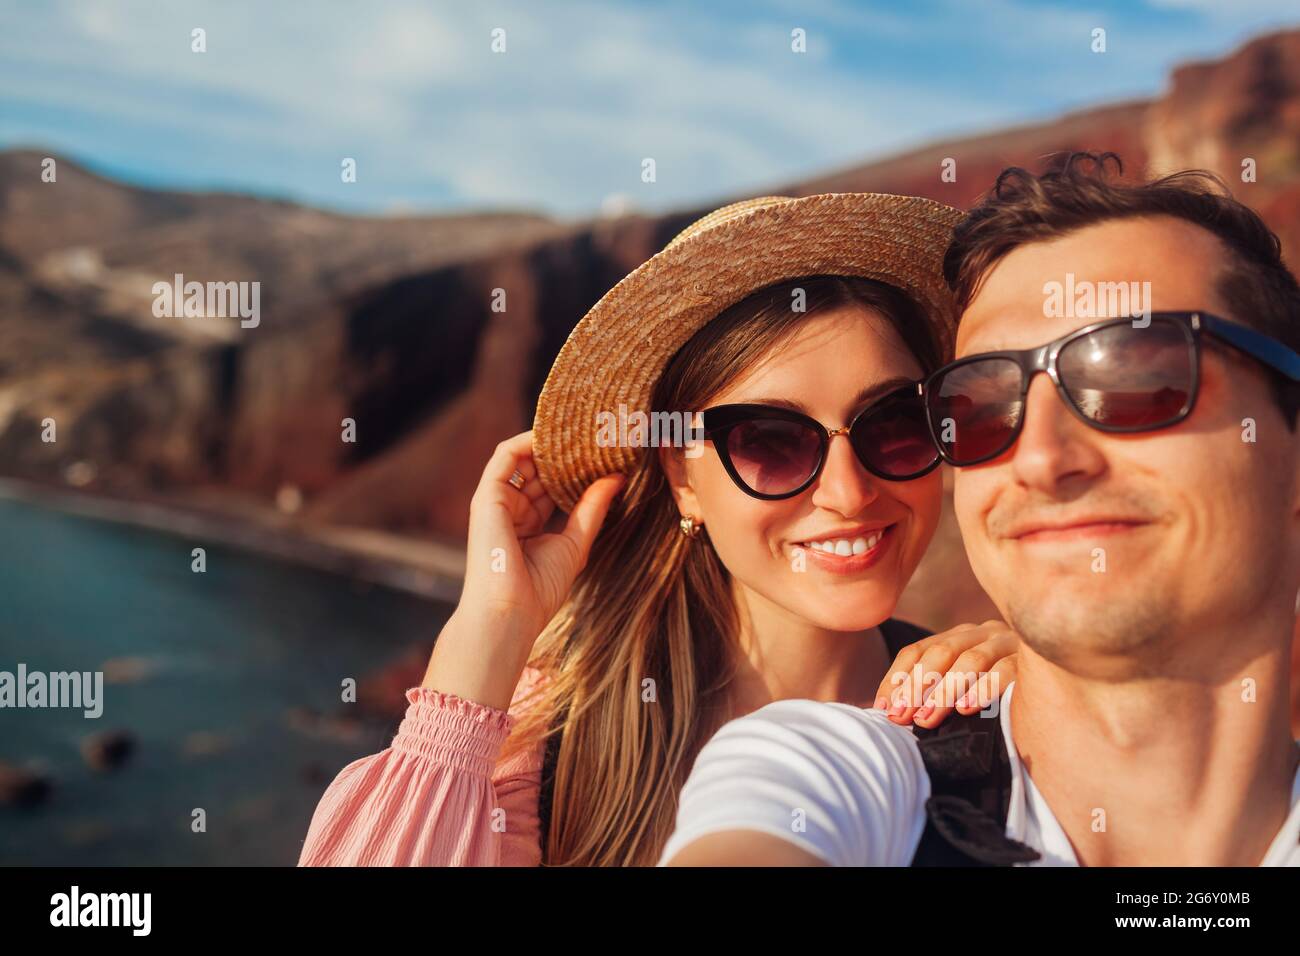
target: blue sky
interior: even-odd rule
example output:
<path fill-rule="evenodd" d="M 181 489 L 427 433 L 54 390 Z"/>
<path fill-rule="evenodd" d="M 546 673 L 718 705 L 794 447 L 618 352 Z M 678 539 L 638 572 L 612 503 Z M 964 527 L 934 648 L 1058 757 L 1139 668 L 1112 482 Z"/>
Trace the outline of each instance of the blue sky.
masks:
<path fill-rule="evenodd" d="M 855 3 L 842 0 L 703 2 L 384 0 L 246 2 L 242 0 L 0 0 L 0 146 L 36 146 L 66 154 L 99 171 L 147 185 L 254 192 L 344 210 L 376 213 L 522 207 L 567 216 L 591 215 L 612 199 L 650 210 L 693 205 L 809 176 L 942 138 L 1041 119 L 1104 102 L 1159 94 L 1174 63 L 1222 55 L 1259 32 L 1300 23 L 1297 0 L 1154 0 L 1073 4 L 1016 0 Z M 1106 28 L 1108 51 L 1098 56 L 1088 49 L 1093 28 Z M 789 36 L 796 27 L 806 30 L 808 53 L 791 53 Z M 340 182 L 341 158 L 357 159 L 357 183 Z M 190 30 L 206 29 L 208 52 L 190 52 Z M 642 158 L 655 158 L 657 182 L 641 182 Z M 506 30 L 506 53 L 491 52 L 491 30 Z"/>

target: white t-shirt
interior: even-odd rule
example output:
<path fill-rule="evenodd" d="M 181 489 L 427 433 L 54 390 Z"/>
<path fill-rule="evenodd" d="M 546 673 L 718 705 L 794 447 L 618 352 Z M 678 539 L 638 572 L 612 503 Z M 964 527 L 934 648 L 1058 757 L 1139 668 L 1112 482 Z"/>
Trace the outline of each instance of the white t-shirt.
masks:
<path fill-rule="evenodd" d="M 838 703 L 789 700 L 773 703 L 725 725 L 703 748 L 681 793 L 675 829 L 662 854 L 661 865 L 694 840 L 711 832 L 738 830 L 760 831 L 785 839 L 833 866 L 909 866 L 925 827 L 930 784 L 913 732 L 889 721 L 882 711 Z M 1020 761 L 1011 733 L 1012 684 L 1001 699 L 999 719 L 1010 762 L 1012 788 L 1006 824 L 1006 835 L 1040 852 L 1040 859 L 1023 866 L 1078 866 L 1076 855 L 1061 826 Z M 1264 866 L 1300 866 L 1300 771 L 1292 788 L 1292 810 L 1260 864 Z"/>

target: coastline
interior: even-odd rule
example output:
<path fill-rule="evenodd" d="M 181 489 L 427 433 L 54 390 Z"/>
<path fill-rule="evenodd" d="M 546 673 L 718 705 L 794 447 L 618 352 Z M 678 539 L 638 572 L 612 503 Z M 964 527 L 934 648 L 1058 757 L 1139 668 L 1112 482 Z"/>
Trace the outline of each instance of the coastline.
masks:
<path fill-rule="evenodd" d="M 194 491 L 183 496 L 135 495 L 81 490 L 4 476 L 0 481 L 0 498 L 75 516 L 151 530 L 179 537 L 190 537 L 282 561 L 310 567 L 454 605 L 460 597 L 465 565 L 465 550 L 454 545 L 364 528 L 323 525 L 285 514 L 268 505 L 222 492 Z"/>

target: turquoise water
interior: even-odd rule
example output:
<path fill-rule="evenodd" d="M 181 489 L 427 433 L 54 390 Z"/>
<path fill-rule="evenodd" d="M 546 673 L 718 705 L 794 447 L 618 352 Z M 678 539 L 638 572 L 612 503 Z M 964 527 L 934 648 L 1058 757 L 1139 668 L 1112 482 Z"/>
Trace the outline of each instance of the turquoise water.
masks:
<path fill-rule="evenodd" d="M 358 709 L 339 700 L 343 678 L 361 678 L 421 644 L 430 646 L 449 609 L 413 596 L 219 547 L 191 537 L 174 537 L 0 500 L 0 670 L 96 671 L 111 659 L 138 658 L 145 672 L 127 683 L 104 684 L 102 717 L 88 720 L 78 709 L 0 709 L 0 762 L 41 765 L 55 780 L 52 796 L 37 808 L 0 807 L 0 864 L 294 864 L 313 809 L 329 779 L 349 761 L 384 747 L 396 728 L 396 719 L 359 720 L 342 740 L 313 733 L 289 715 L 293 709 L 352 717 Z M 119 771 L 93 771 L 81 758 L 79 744 L 88 734 L 125 728 L 136 737 L 136 751 Z M 191 571 L 191 548 L 207 548 L 207 572 Z M 206 811 L 207 833 L 191 832 L 192 810 Z M 194 753 L 195 733 L 225 748 Z"/>

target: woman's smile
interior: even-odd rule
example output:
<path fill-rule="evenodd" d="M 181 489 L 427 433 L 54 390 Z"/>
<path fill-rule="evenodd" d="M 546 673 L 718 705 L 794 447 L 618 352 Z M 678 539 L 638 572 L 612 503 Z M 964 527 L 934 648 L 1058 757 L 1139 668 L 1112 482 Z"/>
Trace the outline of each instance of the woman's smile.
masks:
<path fill-rule="evenodd" d="M 793 547 L 801 550 L 813 566 L 837 574 L 858 574 L 873 566 L 890 547 L 897 524 L 864 529 L 851 529 L 845 532 L 822 536 L 808 541 L 796 542 Z"/>

